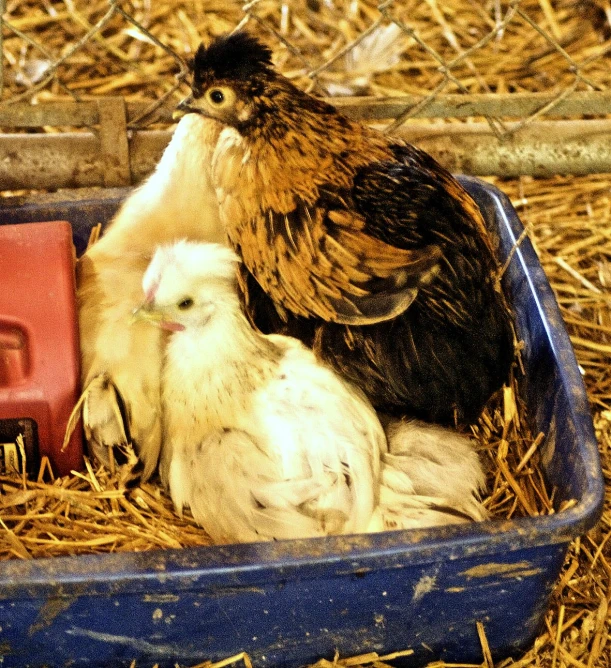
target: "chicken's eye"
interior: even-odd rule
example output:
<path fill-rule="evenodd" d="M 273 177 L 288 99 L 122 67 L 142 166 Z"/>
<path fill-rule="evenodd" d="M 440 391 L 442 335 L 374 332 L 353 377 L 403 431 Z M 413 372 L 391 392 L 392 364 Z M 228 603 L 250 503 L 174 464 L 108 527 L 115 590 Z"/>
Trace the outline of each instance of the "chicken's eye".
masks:
<path fill-rule="evenodd" d="M 214 107 L 219 110 L 230 108 L 235 105 L 236 99 L 236 93 L 230 86 L 215 86 L 205 91 L 206 100 L 210 106 Z"/>
<path fill-rule="evenodd" d="M 209 96 L 211 101 L 216 104 L 220 104 L 219 105 L 223 103 L 225 99 L 225 95 L 224 94 L 221 90 L 215 89 L 210 92 Z"/>
<path fill-rule="evenodd" d="M 177 307 L 181 310 L 186 310 L 192 307 L 194 303 L 192 298 L 184 298 L 184 299 L 179 302 L 178 301 Z"/>

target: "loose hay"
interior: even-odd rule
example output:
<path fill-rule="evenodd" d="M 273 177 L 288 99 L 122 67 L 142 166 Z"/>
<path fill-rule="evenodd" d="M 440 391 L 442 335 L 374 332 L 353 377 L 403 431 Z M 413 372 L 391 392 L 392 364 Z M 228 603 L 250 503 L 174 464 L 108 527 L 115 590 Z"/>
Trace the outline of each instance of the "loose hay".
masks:
<path fill-rule="evenodd" d="M 511 2 L 462 0 L 442 3 L 432 0 L 402 0 L 387 4 L 386 15 L 411 27 L 421 42 L 388 25 L 383 32 L 366 32 L 380 16 L 376 0 L 354 0 L 282 2 L 278 0 L 264 0 L 248 3 L 252 13 L 247 27 L 273 44 L 276 64 L 297 83 L 333 95 L 347 94 L 389 96 L 407 94 L 430 95 L 432 91 L 498 93 L 605 89 L 611 78 L 604 54 L 610 47 L 604 27 L 604 0 L 521 0 L 515 12 Z M 214 36 L 233 30 L 244 18 L 242 1 L 182 0 L 120 3 L 137 24 L 130 23 L 117 13 L 99 32 L 68 57 L 69 47 L 79 42 L 110 8 L 107 0 L 94 0 L 86 3 L 73 0 L 14 0 L 8 3 L 3 48 L 8 68 L 3 81 L 3 99 L 30 99 L 33 89 L 35 102 L 118 94 L 129 100 L 162 98 L 172 91 L 178 67 L 174 57 L 151 40 L 157 39 L 184 59 L 192 56 L 202 38 Z M 452 65 L 452 77 L 447 79 L 434 54 Z M 57 78 L 38 89 L 59 60 L 66 58 L 56 69 Z M 355 48 L 343 53 L 350 43 L 367 33 Z M 474 49 L 492 30 L 497 31 L 492 39 Z M 177 90 L 170 94 L 175 101 L 183 94 Z M 506 11 L 512 16 L 505 26 Z M 316 84 L 308 77 L 314 72 Z M 538 32 L 543 29 L 551 40 Z"/>
<path fill-rule="evenodd" d="M 211 544 L 209 537 L 189 516 L 178 517 L 174 511 L 171 501 L 158 486 L 146 483 L 135 486 L 129 486 L 137 459 L 132 450 L 127 450 L 127 464 L 116 467 L 113 473 L 103 467 L 95 469 L 86 459 L 86 470 L 54 480 L 44 460 L 37 480 L 24 480 L 17 475 L 0 476 L 0 520 L 3 531 L 0 537 L 0 559 L 19 558 L 25 559 L 83 554 L 191 547 Z"/>
<path fill-rule="evenodd" d="M 611 292 L 606 271 L 611 263 L 611 178 L 608 174 L 585 177 L 557 177 L 550 179 L 525 178 L 497 183 L 511 198 L 527 228 L 545 271 L 556 294 L 583 373 L 593 414 L 606 485 L 605 503 L 601 523 L 586 536 L 572 543 L 546 619 L 546 629 L 521 660 L 500 663 L 499 668 L 555 667 L 604 668 L 611 666 L 611 618 L 609 614 L 611 599 Z"/>

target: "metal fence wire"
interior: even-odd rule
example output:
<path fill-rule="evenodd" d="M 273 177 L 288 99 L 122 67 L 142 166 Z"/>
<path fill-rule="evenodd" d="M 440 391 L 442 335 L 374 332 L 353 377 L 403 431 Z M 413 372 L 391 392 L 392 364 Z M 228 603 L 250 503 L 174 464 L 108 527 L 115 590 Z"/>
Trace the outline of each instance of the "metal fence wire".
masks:
<path fill-rule="evenodd" d="M 172 107 L 187 90 L 187 61 L 202 40 L 246 26 L 272 46 L 276 66 L 301 87 L 331 98 L 354 116 L 382 122 L 393 132 L 414 118 L 468 119 L 486 124 L 485 135 L 506 142 L 544 117 L 601 119 L 611 118 L 611 6 L 608 0 L 389 0 L 379 3 L 362 0 L 256 0 L 246 3 L 207 0 L 1 0 L 0 126 L 6 131 L 19 127 L 48 132 L 73 126 L 95 126 L 91 116 L 79 119 L 73 104 L 74 122 L 65 114 L 45 115 L 43 102 L 56 103 L 47 108 L 56 112 L 60 103 L 120 96 L 128 102 L 127 127 L 138 130 L 169 118 L 160 111 Z M 37 113 L 23 111 L 25 102 L 38 105 Z M 596 159 L 585 171 L 604 171 Z M 611 152 L 607 138 L 595 150 Z"/>

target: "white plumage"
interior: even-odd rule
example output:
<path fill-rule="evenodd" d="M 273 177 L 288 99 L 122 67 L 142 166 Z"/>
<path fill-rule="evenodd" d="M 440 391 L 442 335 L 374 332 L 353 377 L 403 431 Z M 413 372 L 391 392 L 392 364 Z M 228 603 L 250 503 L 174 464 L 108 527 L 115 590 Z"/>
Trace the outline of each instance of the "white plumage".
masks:
<path fill-rule="evenodd" d="M 448 428 L 413 420 L 390 420 L 386 427 L 388 449 L 381 457 L 380 500 L 369 527 L 370 531 L 413 528 L 487 519 L 488 513 L 480 502 L 479 495 L 485 484 L 485 476 L 478 456 L 470 439 Z"/>
<path fill-rule="evenodd" d="M 179 513 L 186 505 L 217 543 L 317 536 L 483 519 L 485 513 L 475 498 L 483 478 L 479 462 L 469 440 L 442 428 L 416 423 L 390 422 L 390 448 L 376 413 L 362 393 L 316 360 L 313 353 L 292 337 L 259 334 L 251 328 L 241 310 L 235 283 L 236 255 L 223 245 L 180 242 L 158 249 L 143 279 L 145 301 L 138 313 L 169 331 L 162 376 L 164 430 L 160 472 Z M 445 486 L 455 475 L 460 479 L 453 492 Z M 443 476 L 437 475 L 437 467 L 447 468 Z"/>
<path fill-rule="evenodd" d="M 215 122 L 192 113 L 181 120 L 154 173 L 129 197 L 111 222 L 103 237 L 86 252 L 77 264 L 77 278 L 83 387 L 88 388 L 83 408 L 83 420 L 86 437 L 94 454 L 103 461 L 108 461 L 108 447 L 133 442 L 143 463 L 145 478 L 149 477 L 157 467 L 161 436 L 160 383 L 162 349 L 160 331 L 140 323 L 125 327 L 132 311 L 142 300 L 141 285 L 142 277 L 157 245 L 181 238 L 216 241 L 224 239 L 214 192 L 209 181 L 207 165 L 210 159 L 206 152 L 215 142 L 219 127 Z"/>
<path fill-rule="evenodd" d="M 158 251 L 142 281 L 149 303 L 142 308 L 161 321 L 161 327 L 175 330 L 167 343 L 162 388 L 165 423 L 161 473 L 178 511 L 188 504 L 195 518 L 220 542 L 321 535 L 366 530 L 375 504 L 380 452 L 385 448 L 385 435 L 373 409 L 359 392 L 341 381 L 330 369 L 317 363 L 312 352 L 296 340 L 282 336 L 264 336 L 252 330 L 241 310 L 235 284 L 236 255 L 225 246 L 182 243 Z"/>

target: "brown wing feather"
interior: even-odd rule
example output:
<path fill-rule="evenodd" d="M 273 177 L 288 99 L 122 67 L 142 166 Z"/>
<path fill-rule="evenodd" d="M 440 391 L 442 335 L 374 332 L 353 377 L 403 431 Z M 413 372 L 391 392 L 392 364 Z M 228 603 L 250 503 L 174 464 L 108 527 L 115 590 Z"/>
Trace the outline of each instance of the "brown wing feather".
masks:
<path fill-rule="evenodd" d="M 287 214 L 279 214 L 269 210 L 240 231 L 233 241 L 239 246 L 245 264 L 263 288 L 276 303 L 298 315 L 345 324 L 371 324 L 394 318 L 408 308 L 415 298 L 420 286 L 429 282 L 437 270 L 441 252 L 437 246 L 431 245 L 411 250 L 397 248 L 365 233 L 364 220 L 359 214 L 346 210 L 302 205 Z"/>

